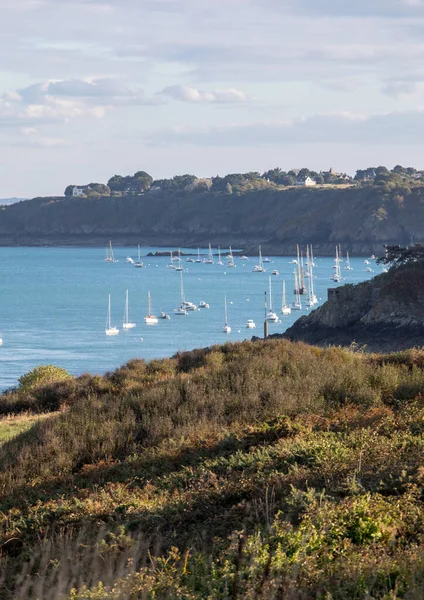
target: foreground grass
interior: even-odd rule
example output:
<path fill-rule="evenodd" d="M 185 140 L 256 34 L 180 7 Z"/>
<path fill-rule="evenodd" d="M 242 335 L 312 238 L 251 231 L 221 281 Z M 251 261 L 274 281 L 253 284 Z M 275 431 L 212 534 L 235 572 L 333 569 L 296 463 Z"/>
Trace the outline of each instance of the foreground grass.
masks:
<path fill-rule="evenodd" d="M 63 409 L 0 447 L 0 566 L 4 583 L 1 598 L 71 598 L 75 600 L 137 598 L 231 599 L 236 598 L 421 598 L 424 581 L 424 508 L 423 504 L 424 454 L 424 352 L 418 350 L 387 356 L 368 356 L 340 349 L 323 350 L 282 340 L 266 342 L 232 344 L 180 355 L 164 361 L 134 361 L 103 378 L 85 377 L 33 390 L 30 395 L 10 394 L 0 400 L 0 408 L 19 411 L 29 404 L 34 411 Z"/>
<path fill-rule="evenodd" d="M 22 415 L 11 416 L 0 419 L 0 446 L 5 443 L 31 428 L 34 424 L 48 417 L 50 415 L 39 415 L 26 414 Z"/>

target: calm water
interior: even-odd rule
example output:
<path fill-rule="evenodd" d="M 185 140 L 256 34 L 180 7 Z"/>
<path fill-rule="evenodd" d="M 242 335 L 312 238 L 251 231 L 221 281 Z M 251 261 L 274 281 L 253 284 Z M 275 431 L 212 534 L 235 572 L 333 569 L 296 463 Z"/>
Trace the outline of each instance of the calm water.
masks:
<path fill-rule="evenodd" d="M 258 335 L 263 334 L 264 292 L 267 288 L 271 270 L 278 269 L 280 276 L 272 276 L 274 310 L 280 313 L 282 280 L 287 281 L 288 301 L 292 302 L 293 270 L 292 257 L 271 258 L 267 273 L 252 273 L 255 257 L 245 261 L 236 258 L 236 268 L 183 262 L 185 298 L 197 304 L 203 299 L 210 304 L 210 309 L 192 312 L 186 317 L 173 315 L 172 311 L 179 303 L 180 292 L 179 273 L 166 268 L 170 258 L 146 258 L 145 254 L 157 248 L 141 248 L 145 268 L 137 269 L 124 261 L 129 254 L 136 260 L 136 249 L 115 248 L 115 257 L 119 262 L 113 264 L 104 262 L 104 250 L 96 248 L 0 248 L 0 336 L 4 339 L 0 351 L 0 390 L 14 386 L 20 376 L 39 364 L 52 363 L 64 367 L 76 375 L 84 372 L 99 373 L 114 369 L 131 358 L 140 357 L 147 359 L 169 356 L 180 350 L 186 350 L 222 342 L 249 339 L 256 332 L 245 328 L 246 319 L 255 319 Z M 327 299 L 327 287 L 337 285 L 329 280 L 333 259 L 316 257 L 315 280 L 316 291 L 321 303 Z M 375 274 L 365 272 L 364 259 L 351 259 L 352 271 L 343 270 L 344 282 L 356 283 L 370 278 Z M 171 314 L 171 320 L 160 320 L 157 326 L 146 327 L 143 320 L 147 310 L 147 290 L 151 291 L 153 312 L 157 314 L 162 310 Z M 122 329 L 117 337 L 104 336 L 108 293 L 112 297 L 112 324 Z M 270 333 L 283 332 L 306 310 L 282 318 L 279 324 L 270 324 Z M 126 288 L 129 292 L 130 320 L 137 323 L 137 327 L 127 332 L 122 331 Z M 227 295 L 229 323 L 233 329 L 229 336 L 221 332 L 224 322 L 224 294 Z M 382 269 L 371 264 L 376 273 Z"/>

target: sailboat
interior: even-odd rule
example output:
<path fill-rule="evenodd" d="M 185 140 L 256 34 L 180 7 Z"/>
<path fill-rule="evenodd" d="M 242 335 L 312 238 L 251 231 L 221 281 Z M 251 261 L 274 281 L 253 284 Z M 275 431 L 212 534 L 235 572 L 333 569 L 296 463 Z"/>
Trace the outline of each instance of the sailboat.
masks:
<path fill-rule="evenodd" d="M 174 309 L 174 314 L 177 315 L 182 315 L 186 316 L 188 313 L 186 309 L 184 307 L 184 301 L 185 303 L 184 296 L 183 283 L 182 270 L 180 273 L 180 305 L 178 308 Z"/>
<path fill-rule="evenodd" d="M 346 263 L 345 270 L 349 270 L 347 271 L 353 270 L 353 269 L 350 264 L 350 261 L 349 254 L 347 251 L 346 256 Z"/>
<path fill-rule="evenodd" d="M 303 260 L 303 256 L 301 256 L 299 245 L 297 243 L 297 258 L 296 262 L 297 266 L 297 275 L 296 280 L 297 282 L 297 286 L 294 291 L 294 295 L 304 295 L 305 291 L 304 279 Z"/>
<path fill-rule="evenodd" d="M 137 262 L 134 263 L 134 266 L 138 268 L 142 268 L 144 266 L 142 260 L 141 262 L 140 248 L 140 244 L 138 244 L 138 258 Z"/>
<path fill-rule="evenodd" d="M 286 298 L 286 289 L 285 280 L 283 280 L 282 289 L 282 305 L 281 312 L 283 315 L 287 315 L 291 314 L 291 308 L 287 305 Z"/>
<path fill-rule="evenodd" d="M 307 306 L 310 308 L 318 304 L 318 299 L 315 293 L 314 284 L 313 269 L 312 262 L 313 261 L 309 260 L 308 267 L 307 272 L 308 270 L 309 286 L 308 293 Z"/>
<path fill-rule="evenodd" d="M 206 264 L 214 264 L 213 256 L 210 242 L 209 245 L 208 258 L 204 259 L 203 263 L 204 262 Z"/>
<path fill-rule="evenodd" d="M 335 263 L 333 267 L 334 272 L 330 279 L 337 283 L 341 281 L 342 277 L 341 278 L 340 266 L 340 262 L 338 250 L 338 248 L 336 245 L 336 254 Z"/>
<path fill-rule="evenodd" d="M 195 261 L 196 263 L 200 263 L 202 262 L 200 258 L 200 250 L 198 246 L 198 250 L 197 259 Z"/>
<path fill-rule="evenodd" d="M 266 320 L 269 322 L 278 323 L 278 318 L 277 313 L 273 312 L 272 305 L 272 290 L 271 275 L 269 278 L 269 310 L 266 316 Z"/>
<path fill-rule="evenodd" d="M 264 272 L 266 271 L 264 267 L 263 266 L 263 261 L 262 257 L 261 246 L 259 246 L 259 264 L 254 266 L 253 271 L 254 272 Z"/>
<path fill-rule="evenodd" d="M 291 305 L 291 309 L 294 310 L 302 310 L 302 305 L 300 296 L 299 292 L 298 275 L 295 269 L 294 272 L 294 288 L 295 300 Z"/>
<path fill-rule="evenodd" d="M 221 257 L 220 246 L 218 246 L 218 260 L 216 264 L 220 266 L 222 266 L 224 264 L 222 260 L 221 261 Z"/>
<path fill-rule="evenodd" d="M 232 249 L 230 245 L 229 250 L 229 254 L 227 258 L 228 260 L 227 266 L 230 267 L 235 267 L 234 256 L 233 258 Z"/>
<path fill-rule="evenodd" d="M 225 319 L 225 324 L 223 328 L 223 332 L 228 334 L 231 333 L 231 328 L 228 323 L 227 307 L 226 294 L 224 297 Z"/>
<path fill-rule="evenodd" d="M 111 326 L 111 297 L 109 293 L 108 302 L 108 310 L 107 314 L 106 327 L 105 331 L 106 335 L 111 336 L 119 334 L 119 329 Z"/>
<path fill-rule="evenodd" d="M 175 268 L 176 271 L 183 271 L 183 268 L 181 264 L 181 252 L 179 249 L 178 260 L 178 266 L 176 267 Z"/>
<path fill-rule="evenodd" d="M 146 324 L 149 325 L 154 325 L 158 323 L 158 318 L 152 314 L 151 305 L 151 300 L 150 291 L 148 291 L 148 312 L 144 319 Z"/>
<path fill-rule="evenodd" d="M 134 328 L 136 325 L 135 323 L 129 322 L 129 307 L 128 288 L 126 291 L 126 298 L 124 316 L 123 325 L 123 329 L 126 330 Z"/>
<path fill-rule="evenodd" d="M 110 240 L 109 245 L 110 246 L 106 246 L 106 252 L 104 261 L 107 262 L 113 263 L 116 262 L 114 256 L 112 245 L 112 243 Z"/>
<path fill-rule="evenodd" d="M 171 261 L 167 266 L 168 269 L 174 269 L 175 271 L 175 265 L 173 263 L 174 259 L 173 258 L 173 253 L 174 252 L 170 251 L 170 259 Z"/>

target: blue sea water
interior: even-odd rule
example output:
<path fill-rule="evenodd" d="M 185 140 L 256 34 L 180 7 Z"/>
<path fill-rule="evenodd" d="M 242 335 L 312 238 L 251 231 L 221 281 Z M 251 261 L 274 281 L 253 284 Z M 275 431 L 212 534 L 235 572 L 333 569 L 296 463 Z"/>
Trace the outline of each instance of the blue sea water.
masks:
<path fill-rule="evenodd" d="M 294 257 L 270 257 L 266 273 L 253 273 L 252 269 L 258 260 L 252 257 L 245 261 L 235 258 L 236 268 L 187 262 L 182 258 L 185 298 L 197 305 L 202 299 L 210 304 L 210 309 L 197 310 L 185 317 L 172 314 L 180 299 L 180 274 L 168 268 L 169 257 L 146 257 L 147 252 L 154 252 L 159 248 L 141 248 L 145 268 L 139 269 L 124 261 L 129 254 L 136 260 L 137 250 L 126 248 L 114 248 L 116 263 L 106 263 L 102 248 L 19 248 L 0 248 L 0 337 L 4 338 L 0 351 L 0 391 L 15 386 L 20 376 L 39 364 L 54 364 L 65 368 L 74 374 L 107 372 L 136 357 L 148 359 L 170 356 L 179 351 L 230 341 L 249 339 L 255 334 L 262 335 L 264 316 L 264 292 L 268 291 L 269 275 L 276 268 L 280 276 L 272 276 L 273 307 L 280 317 L 281 323 L 269 325 L 270 333 L 283 332 L 307 310 L 295 311 L 289 316 L 280 316 L 282 279 L 286 280 L 288 301 L 292 302 Z M 314 278 L 317 295 L 321 303 L 327 299 L 327 288 L 337 286 L 331 280 L 333 258 L 317 256 Z M 353 271 L 345 271 L 342 264 L 343 284 L 364 281 L 380 272 L 381 268 L 372 263 L 373 273 L 365 272 L 364 258 L 352 258 Z M 147 291 L 151 292 L 153 312 L 167 311 L 172 320 L 160 320 L 156 326 L 146 326 L 144 320 L 147 310 Z M 118 337 L 105 336 L 105 327 L 109 292 L 112 304 L 112 324 L 121 328 Z M 123 332 L 122 327 L 126 289 L 129 290 L 130 320 L 137 323 L 137 328 Z M 222 332 L 224 321 L 224 295 L 227 296 L 229 322 L 233 332 L 227 335 Z M 255 319 L 257 331 L 245 328 L 247 319 Z M 208 252 L 202 249 L 203 258 Z"/>

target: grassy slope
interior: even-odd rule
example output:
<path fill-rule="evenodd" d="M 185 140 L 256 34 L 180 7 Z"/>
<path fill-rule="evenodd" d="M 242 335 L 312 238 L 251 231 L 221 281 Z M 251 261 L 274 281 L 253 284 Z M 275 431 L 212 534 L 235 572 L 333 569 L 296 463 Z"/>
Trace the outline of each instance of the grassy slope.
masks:
<path fill-rule="evenodd" d="M 31 428 L 37 422 L 48 416 L 46 415 L 38 415 L 24 414 L 22 415 L 14 415 L 0 419 L 0 446 L 16 437 L 17 436 Z"/>
<path fill-rule="evenodd" d="M 235 344 L 187 353 L 162 361 L 134 361 L 103 378 L 86 377 L 37 391 L 30 400 L 33 407 L 67 407 L 0 448 L 1 567 L 7 584 L 0 593 L 2 598 L 68 598 L 71 587 L 73 599 L 170 598 L 419 598 L 424 581 L 422 488 L 424 449 L 424 352 L 416 350 L 388 357 L 366 356 L 340 349 L 326 350 L 280 341 Z M 12 394 L 2 399 L 9 411 L 22 408 L 22 398 Z"/>

